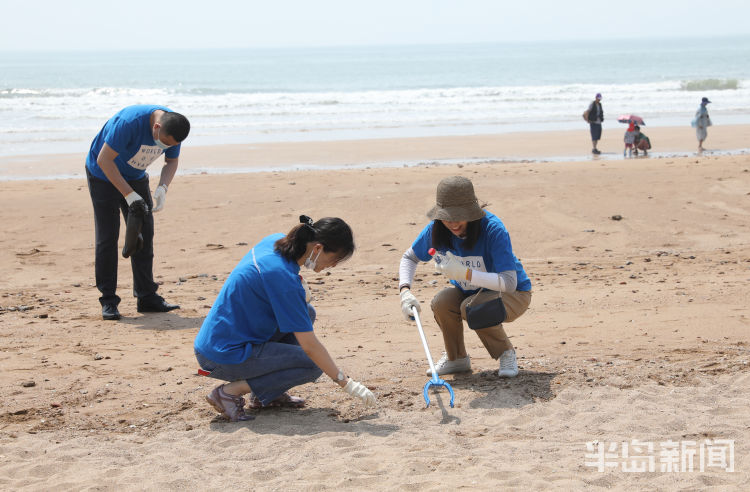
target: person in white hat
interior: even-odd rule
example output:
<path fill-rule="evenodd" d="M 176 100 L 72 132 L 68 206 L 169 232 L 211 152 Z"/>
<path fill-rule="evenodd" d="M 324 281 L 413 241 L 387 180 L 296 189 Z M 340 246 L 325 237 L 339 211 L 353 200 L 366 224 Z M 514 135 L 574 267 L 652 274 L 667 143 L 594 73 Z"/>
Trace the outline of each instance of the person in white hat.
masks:
<path fill-rule="evenodd" d="M 449 278 L 451 285 L 443 289 L 433 298 L 431 306 L 435 319 L 443 334 L 445 352 L 435 366 L 439 375 L 471 371 L 471 362 L 464 343 L 463 319 L 477 335 L 493 359 L 499 359 L 498 376 L 503 377 L 514 377 L 519 373 L 515 350 L 503 327 L 503 323 L 514 321 L 526 311 L 531 301 L 531 282 L 522 265 L 513 252 L 509 233 L 500 219 L 479 205 L 471 180 L 458 176 L 444 178 L 438 185 L 435 206 L 426 214 L 431 221 L 402 256 L 399 271 L 399 286 L 402 312 L 408 320 L 412 318 L 412 307 L 421 312 L 420 304 L 410 289 L 419 261 L 429 261 L 431 248 L 436 249 L 436 270 Z"/>

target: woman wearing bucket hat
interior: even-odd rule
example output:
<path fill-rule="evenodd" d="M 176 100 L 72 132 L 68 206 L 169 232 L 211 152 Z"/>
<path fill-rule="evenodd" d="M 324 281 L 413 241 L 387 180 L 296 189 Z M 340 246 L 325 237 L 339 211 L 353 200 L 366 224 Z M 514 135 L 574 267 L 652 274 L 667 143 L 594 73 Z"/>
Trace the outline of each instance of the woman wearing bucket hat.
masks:
<path fill-rule="evenodd" d="M 421 312 L 420 304 L 410 289 L 419 260 L 429 262 L 431 247 L 442 257 L 440 263 L 436 263 L 436 270 L 449 278 L 451 286 L 442 290 L 433 298 L 431 306 L 435 319 L 443 334 L 445 353 L 435 366 L 439 375 L 471 371 L 470 358 L 465 348 L 463 334 L 463 319 L 478 336 L 492 357 L 499 360 L 499 377 L 515 377 L 518 369 L 515 351 L 503 328 L 503 322 L 512 322 L 526 311 L 531 301 L 531 283 L 520 262 L 513 253 L 509 233 L 500 219 L 479 205 L 471 180 L 458 176 L 444 178 L 438 185 L 435 205 L 426 215 L 432 221 L 423 230 L 402 257 L 399 270 L 399 285 L 402 311 L 407 320 L 411 318 L 412 306 Z"/>

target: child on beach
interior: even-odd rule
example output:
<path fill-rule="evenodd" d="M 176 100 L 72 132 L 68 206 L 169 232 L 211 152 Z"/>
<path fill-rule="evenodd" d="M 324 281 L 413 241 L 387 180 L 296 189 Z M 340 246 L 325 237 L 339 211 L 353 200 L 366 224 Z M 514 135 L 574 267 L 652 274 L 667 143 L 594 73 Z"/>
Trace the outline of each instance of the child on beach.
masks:
<path fill-rule="evenodd" d="M 624 157 L 628 155 L 632 157 L 635 139 L 635 126 L 633 121 L 629 121 L 629 126 L 624 136 L 625 147 L 623 153 Z"/>

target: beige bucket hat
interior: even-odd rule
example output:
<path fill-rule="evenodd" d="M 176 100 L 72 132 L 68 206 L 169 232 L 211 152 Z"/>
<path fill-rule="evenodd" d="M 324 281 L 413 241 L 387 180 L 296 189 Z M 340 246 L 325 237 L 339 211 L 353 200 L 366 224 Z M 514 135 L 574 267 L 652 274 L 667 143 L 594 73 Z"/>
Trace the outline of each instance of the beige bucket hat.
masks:
<path fill-rule="evenodd" d="M 442 179 L 437 187 L 436 198 L 436 205 L 431 209 L 426 214 L 429 219 L 436 220 L 444 220 L 452 222 L 467 221 L 473 221 L 478 220 L 484 217 L 484 212 L 477 199 L 474 190 L 472 182 L 467 178 L 459 176 L 453 176 Z"/>

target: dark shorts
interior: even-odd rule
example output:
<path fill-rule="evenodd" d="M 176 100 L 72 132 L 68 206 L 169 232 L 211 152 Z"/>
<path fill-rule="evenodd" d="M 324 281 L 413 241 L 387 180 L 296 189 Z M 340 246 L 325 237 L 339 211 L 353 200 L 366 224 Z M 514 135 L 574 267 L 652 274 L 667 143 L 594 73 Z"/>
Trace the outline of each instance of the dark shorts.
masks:
<path fill-rule="evenodd" d="M 601 139 L 602 127 L 601 123 L 590 123 L 590 129 L 591 137 L 592 141 L 597 141 Z"/>

